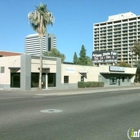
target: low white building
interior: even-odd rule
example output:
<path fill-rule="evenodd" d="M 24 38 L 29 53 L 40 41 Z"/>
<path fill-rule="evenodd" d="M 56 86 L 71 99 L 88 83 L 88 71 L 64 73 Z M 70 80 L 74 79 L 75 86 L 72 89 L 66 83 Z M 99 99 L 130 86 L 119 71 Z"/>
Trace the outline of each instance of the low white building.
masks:
<path fill-rule="evenodd" d="M 66 88 L 77 88 L 77 82 L 80 81 L 103 81 L 105 86 L 121 86 L 132 85 L 130 84 L 134 82 L 135 72 L 136 74 L 136 68 L 126 68 L 122 67 L 106 66 L 102 66 L 98 67 L 90 66 L 77 65 L 69 64 L 62 64 L 60 58 L 43 57 L 43 66 L 42 81 L 43 85 L 41 86 L 45 89 L 50 88 L 55 88 L 59 89 Z M 24 54 L 20 54 L 22 55 L 14 56 L 0 57 L 0 88 L 4 89 L 19 88 L 23 90 L 31 90 L 31 88 L 37 88 L 38 86 L 39 73 L 40 61 L 38 56 L 33 56 Z"/>

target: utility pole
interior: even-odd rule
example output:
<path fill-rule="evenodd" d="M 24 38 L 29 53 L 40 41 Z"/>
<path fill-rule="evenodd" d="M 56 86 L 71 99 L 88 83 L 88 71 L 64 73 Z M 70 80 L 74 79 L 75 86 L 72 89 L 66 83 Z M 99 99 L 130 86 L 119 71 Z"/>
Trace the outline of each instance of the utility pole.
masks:
<path fill-rule="evenodd" d="M 133 68 L 133 59 L 132 61 L 133 53 L 131 49 L 130 50 L 129 54 L 131 57 L 131 68 Z"/>

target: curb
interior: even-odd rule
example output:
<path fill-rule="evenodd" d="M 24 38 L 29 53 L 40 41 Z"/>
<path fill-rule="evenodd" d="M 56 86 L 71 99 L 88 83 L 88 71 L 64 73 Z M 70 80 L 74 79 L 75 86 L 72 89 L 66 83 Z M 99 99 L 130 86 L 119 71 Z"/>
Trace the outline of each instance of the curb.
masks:
<path fill-rule="evenodd" d="M 75 95 L 86 94 L 95 93 L 113 91 L 121 91 L 126 90 L 130 89 L 128 90 L 140 89 L 140 87 L 130 87 L 126 88 L 127 87 L 123 88 L 120 88 L 116 89 L 118 88 L 110 89 L 95 89 L 87 91 L 64 91 L 60 92 L 59 90 L 57 93 L 57 91 L 53 93 L 39 93 L 34 95 L 41 96 L 53 96 L 58 95 L 56 96 L 70 95 Z"/>

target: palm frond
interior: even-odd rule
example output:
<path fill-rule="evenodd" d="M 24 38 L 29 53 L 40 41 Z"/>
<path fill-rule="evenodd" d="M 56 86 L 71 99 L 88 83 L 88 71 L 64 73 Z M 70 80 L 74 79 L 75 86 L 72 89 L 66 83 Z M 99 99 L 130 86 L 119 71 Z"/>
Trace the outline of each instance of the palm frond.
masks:
<path fill-rule="evenodd" d="M 34 31 L 37 31 L 38 25 L 36 25 L 32 23 L 31 25 Z"/>
<path fill-rule="evenodd" d="M 46 30 L 46 26 L 49 25 L 53 25 L 54 21 L 54 18 L 52 13 L 48 10 L 47 11 L 47 6 L 46 4 L 42 4 L 42 2 L 38 8 L 36 5 L 36 10 L 34 12 L 30 12 L 28 15 L 28 19 L 33 29 L 38 32 L 40 36 L 43 36 L 45 34 Z"/>

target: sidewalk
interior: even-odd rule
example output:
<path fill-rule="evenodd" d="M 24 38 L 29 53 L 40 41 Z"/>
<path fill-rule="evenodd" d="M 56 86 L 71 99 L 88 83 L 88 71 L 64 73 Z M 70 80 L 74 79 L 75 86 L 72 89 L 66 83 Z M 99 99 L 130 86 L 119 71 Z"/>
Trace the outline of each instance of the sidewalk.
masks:
<path fill-rule="evenodd" d="M 109 87 L 105 87 L 89 88 L 81 88 L 73 89 L 69 89 L 55 90 L 57 89 L 53 90 L 50 90 L 48 89 L 40 91 L 38 90 L 34 91 L 36 92 L 35 95 L 46 96 L 55 95 L 59 96 L 60 95 L 70 95 L 83 94 L 94 93 L 103 92 L 114 91 L 129 90 L 127 89 L 131 90 L 136 89 L 140 89 L 140 86 L 138 85 L 135 85 L 131 86 L 119 86 Z"/>
<path fill-rule="evenodd" d="M 68 89 L 52 89 L 50 88 L 41 90 L 35 89 L 25 91 L 18 89 L 1 90 L 0 89 L 0 93 L 4 93 L 2 94 L 8 93 L 15 94 L 19 95 L 17 94 L 35 95 L 40 96 L 55 96 L 70 95 L 86 94 L 95 93 L 103 92 L 118 91 L 127 90 L 140 89 L 140 85 L 134 85 L 130 86 L 118 86 L 104 87 L 88 88 L 84 88 Z"/>

